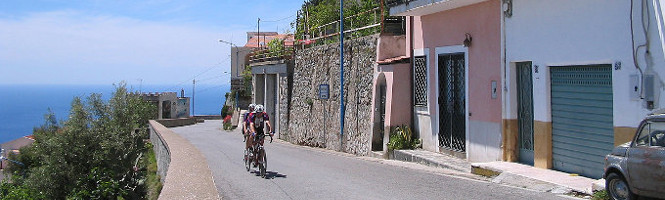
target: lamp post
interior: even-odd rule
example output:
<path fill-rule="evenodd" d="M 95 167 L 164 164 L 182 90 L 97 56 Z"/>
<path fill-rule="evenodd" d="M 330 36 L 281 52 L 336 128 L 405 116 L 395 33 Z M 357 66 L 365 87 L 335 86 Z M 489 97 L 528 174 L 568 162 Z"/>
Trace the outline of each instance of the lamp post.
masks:
<path fill-rule="evenodd" d="M 343 151 L 343 145 L 344 125 L 345 112 L 344 97 L 344 29 L 343 0 L 340 0 L 340 150 Z"/>
<path fill-rule="evenodd" d="M 235 62 L 236 63 L 235 65 L 236 77 L 239 77 L 239 70 L 240 72 L 239 63 L 239 51 L 238 47 L 234 43 L 220 39 L 219 38 L 219 42 L 227 44 L 231 46 L 233 51 L 234 46 L 235 48 L 236 57 Z M 239 93 L 237 90 L 235 93 L 235 102 L 234 102 L 236 110 L 237 109 L 239 109 L 239 103 L 238 99 L 239 97 Z M 235 77 L 231 76 L 230 79 L 231 80 Z M 232 83 L 231 84 L 232 86 Z"/>

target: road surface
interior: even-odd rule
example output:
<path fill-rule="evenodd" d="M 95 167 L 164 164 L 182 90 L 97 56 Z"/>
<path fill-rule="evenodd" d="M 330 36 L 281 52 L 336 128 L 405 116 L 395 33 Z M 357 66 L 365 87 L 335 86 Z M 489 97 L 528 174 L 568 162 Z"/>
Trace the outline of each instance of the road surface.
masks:
<path fill-rule="evenodd" d="M 190 126 L 172 128 L 173 131 L 187 139 L 203 153 L 207 160 L 220 195 L 224 199 L 570 199 L 570 197 L 543 192 L 529 190 L 492 183 L 471 175 L 409 163 L 364 157 L 360 157 L 338 152 L 316 148 L 298 146 L 277 139 L 272 143 L 266 142 L 265 148 L 267 153 L 269 179 L 263 179 L 256 173 L 246 172 L 242 159 L 244 145 L 239 129 L 232 131 L 222 131 L 220 120 L 206 120 L 205 122 Z"/>

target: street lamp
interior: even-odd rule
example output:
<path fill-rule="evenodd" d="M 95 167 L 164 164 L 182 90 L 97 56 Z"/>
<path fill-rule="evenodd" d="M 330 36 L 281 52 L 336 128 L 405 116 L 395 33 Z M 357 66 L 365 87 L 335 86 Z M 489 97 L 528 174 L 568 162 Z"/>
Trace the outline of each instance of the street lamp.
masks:
<path fill-rule="evenodd" d="M 220 39 L 219 38 L 219 42 L 223 43 L 228 44 L 234 47 L 237 47 L 234 43 L 230 42 Z"/>
<path fill-rule="evenodd" d="M 236 77 L 239 77 L 239 69 L 240 71 L 238 64 L 239 66 L 239 51 L 238 47 L 234 43 L 220 39 L 218 40 L 220 43 L 224 43 L 230 45 L 232 48 L 232 50 L 234 46 L 236 55 L 235 64 Z M 238 103 L 239 93 L 240 92 L 236 91 L 235 98 L 235 106 L 237 110 L 239 108 Z M 230 79 L 231 80 L 235 77 L 231 76 Z M 233 59 L 232 62 L 233 64 Z M 232 86 L 232 81 L 231 84 Z"/>

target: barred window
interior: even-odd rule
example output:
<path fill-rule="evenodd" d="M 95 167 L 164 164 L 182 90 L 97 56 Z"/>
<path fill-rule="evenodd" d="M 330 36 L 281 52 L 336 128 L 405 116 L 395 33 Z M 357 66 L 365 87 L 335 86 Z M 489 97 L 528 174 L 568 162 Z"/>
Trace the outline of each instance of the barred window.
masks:
<path fill-rule="evenodd" d="M 416 106 L 427 106 L 427 67 L 426 60 L 427 60 L 425 56 L 419 56 L 414 58 L 414 102 Z"/>

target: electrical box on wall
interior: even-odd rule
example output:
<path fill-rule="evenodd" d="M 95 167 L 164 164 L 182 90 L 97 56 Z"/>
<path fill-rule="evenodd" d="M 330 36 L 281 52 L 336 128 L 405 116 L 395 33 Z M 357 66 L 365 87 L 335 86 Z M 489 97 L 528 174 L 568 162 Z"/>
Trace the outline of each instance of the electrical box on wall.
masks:
<path fill-rule="evenodd" d="M 495 80 L 491 81 L 491 97 L 492 99 L 496 99 L 497 97 L 497 81 L 493 81 Z"/>
<path fill-rule="evenodd" d="M 636 74 L 632 74 L 634 75 L 630 75 L 629 81 L 630 79 L 629 87 L 630 100 L 640 100 L 640 88 L 641 86 L 638 75 Z"/>

